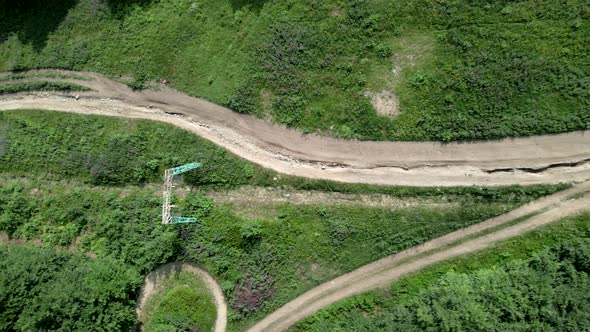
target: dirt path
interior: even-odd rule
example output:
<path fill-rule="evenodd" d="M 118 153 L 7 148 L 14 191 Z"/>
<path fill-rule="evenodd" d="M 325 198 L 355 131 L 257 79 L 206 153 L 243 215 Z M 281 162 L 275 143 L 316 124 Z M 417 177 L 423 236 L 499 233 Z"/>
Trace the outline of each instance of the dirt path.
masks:
<path fill-rule="evenodd" d="M 81 113 L 152 119 L 167 122 L 191 131 L 222 146 L 244 158 L 282 173 L 312 178 L 349 182 L 396 185 L 433 186 L 472 185 L 494 185 L 552 183 L 590 179 L 590 131 L 493 141 L 463 143 L 346 141 L 333 138 L 308 135 L 258 119 L 236 113 L 215 104 L 166 89 L 162 91 L 133 91 L 126 86 L 108 79 L 98 74 L 62 71 L 48 71 L 52 72 L 81 75 L 93 80 L 61 79 L 57 80 L 82 85 L 95 90 L 91 92 L 53 93 L 31 93 L 0 96 L 0 110 L 32 108 Z"/>
<path fill-rule="evenodd" d="M 137 303 L 136 312 L 142 322 L 143 311 L 148 301 L 158 290 L 164 279 L 172 273 L 187 272 L 192 273 L 201 278 L 207 288 L 211 292 L 216 308 L 217 317 L 214 327 L 214 332 L 225 332 L 227 323 L 227 308 L 223 293 L 220 287 L 212 277 L 207 272 L 192 264 L 178 262 L 164 265 L 148 274 L 145 279 L 144 286 L 141 292 Z"/>
<path fill-rule="evenodd" d="M 331 192 L 327 192 L 287 189 L 272 187 L 259 187 L 243 186 L 236 189 L 210 191 L 206 194 L 218 203 L 230 203 L 239 206 L 256 206 L 260 204 L 267 205 L 279 203 L 284 203 L 310 205 L 320 204 L 335 205 L 357 206 L 391 208 L 402 208 L 428 205 L 430 207 L 449 207 L 459 204 L 440 199 L 426 198 L 400 198 L 385 194 L 362 194 Z"/>
<path fill-rule="evenodd" d="M 356 270 L 336 278 L 312 289 L 283 306 L 250 328 L 248 332 L 269 331 L 283 331 L 293 324 L 332 304 L 345 298 L 377 288 L 390 285 L 394 281 L 405 275 L 419 270 L 433 264 L 461 255 L 474 252 L 491 246 L 498 242 L 521 234 L 571 215 L 590 209 L 590 182 L 586 182 L 572 188 L 541 199 L 505 214 L 481 223 L 459 230 L 390 256 L 364 266 Z M 509 223 L 533 213 L 540 213 L 527 220 L 478 237 L 478 233 Z M 576 195 L 583 195 L 578 200 L 567 199 Z M 454 242 L 462 240 L 466 241 L 453 246 Z"/>
<path fill-rule="evenodd" d="M 0 110 L 32 108 L 69 112 L 151 119 L 170 123 L 193 132 L 222 146 L 248 160 L 282 173 L 312 178 L 363 183 L 422 186 L 489 185 L 551 183 L 590 180 L 590 131 L 483 142 L 443 144 L 432 142 L 360 142 L 308 135 L 233 112 L 217 105 L 172 91 L 146 91 L 136 92 L 123 85 L 96 74 L 73 72 L 94 79 L 90 81 L 71 79 L 60 80 L 86 86 L 96 91 L 65 94 L 55 93 L 30 93 L 0 97 Z M 532 203 L 509 213 L 452 233 L 367 265 L 319 286 L 290 302 L 252 327 L 250 331 L 282 331 L 298 321 L 335 302 L 355 294 L 386 285 L 408 273 L 414 272 L 431 264 L 488 247 L 499 241 L 518 235 L 590 207 L 590 195 L 571 201 L 563 201 L 570 196 L 590 190 L 590 181 Z M 211 285 L 218 308 L 217 332 L 225 328 L 226 308 L 219 288 L 211 278 L 207 283 Z M 138 313 L 141 311 L 166 267 L 149 275 L 139 302 Z M 541 213 L 525 221 L 494 232 L 467 240 L 480 232 L 508 223 L 532 213 Z M 459 245 L 451 246 L 458 240 L 466 240 Z"/>

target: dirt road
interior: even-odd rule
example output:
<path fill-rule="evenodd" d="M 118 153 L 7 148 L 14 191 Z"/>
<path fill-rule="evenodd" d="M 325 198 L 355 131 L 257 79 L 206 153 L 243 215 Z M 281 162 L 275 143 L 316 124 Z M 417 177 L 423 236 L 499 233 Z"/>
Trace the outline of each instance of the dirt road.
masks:
<path fill-rule="evenodd" d="M 143 312 L 147 303 L 151 297 L 157 292 L 159 287 L 165 279 L 173 273 L 186 272 L 192 273 L 201 278 L 203 282 L 212 295 L 216 309 L 217 316 L 214 328 L 214 332 L 225 332 L 227 323 L 227 308 L 223 293 L 220 287 L 216 282 L 207 272 L 192 264 L 178 262 L 164 265 L 148 274 L 145 279 L 144 286 L 141 292 L 137 303 L 136 310 L 137 315 L 141 321 L 144 321 Z"/>
<path fill-rule="evenodd" d="M 74 72 L 93 80 L 59 79 L 88 87 L 96 91 L 65 94 L 56 93 L 7 95 L 0 97 L 0 110 L 32 108 L 81 113 L 152 119 L 167 122 L 186 129 L 204 137 L 246 159 L 285 174 L 347 182 L 398 185 L 430 186 L 473 185 L 494 185 L 552 183 L 590 179 L 590 131 L 493 141 L 464 143 L 411 142 L 391 142 L 349 141 L 313 135 L 308 135 L 252 117 L 239 114 L 209 102 L 169 90 L 161 91 L 133 91 L 126 86 L 97 74 Z"/>
<path fill-rule="evenodd" d="M 90 87 L 96 91 L 70 94 L 49 93 L 41 94 L 35 93 L 4 96 L 0 97 L 0 110 L 31 108 L 80 113 L 151 119 L 170 123 L 200 135 L 251 161 L 285 174 L 347 182 L 399 185 L 428 186 L 527 184 L 590 180 L 590 131 L 483 142 L 442 144 L 433 142 L 358 142 L 308 135 L 233 112 L 217 105 L 172 91 L 147 91 L 135 92 L 123 85 L 92 73 L 74 73 L 94 80 L 62 80 Z M 367 265 L 317 287 L 290 302 L 252 327 L 250 331 L 281 331 L 318 310 L 346 297 L 389 284 L 404 275 L 441 261 L 488 247 L 500 241 L 590 208 L 590 181 L 532 203 L 509 213 L 452 233 Z M 484 235 L 478 234 L 534 213 L 538 214 L 524 221 Z M 566 201 L 569 196 L 583 193 L 582 198 Z M 146 286 L 147 295 L 143 295 L 139 302 L 143 304 L 150 291 Z"/>
<path fill-rule="evenodd" d="M 248 332 L 275 331 L 283 331 L 293 324 L 332 304 L 345 298 L 377 288 L 387 286 L 407 274 L 415 272 L 428 266 L 457 256 L 477 251 L 491 246 L 500 241 L 508 239 L 571 215 L 590 210 L 590 181 L 573 188 L 536 201 L 508 213 L 489 220 L 446 235 L 364 266 L 356 270 L 341 276 L 312 289 L 283 306 L 250 328 Z M 478 233 L 503 225 L 507 225 L 517 219 L 530 215 L 534 213 L 539 213 L 522 222 L 482 235 Z M 583 195 L 577 199 L 568 199 L 577 194 Z"/>

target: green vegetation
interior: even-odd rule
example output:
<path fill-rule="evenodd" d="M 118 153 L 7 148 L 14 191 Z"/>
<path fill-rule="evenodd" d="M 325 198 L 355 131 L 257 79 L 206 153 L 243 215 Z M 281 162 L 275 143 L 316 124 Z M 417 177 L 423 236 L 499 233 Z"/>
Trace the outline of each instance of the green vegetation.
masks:
<path fill-rule="evenodd" d="M 464 226 L 478 222 L 511 209 L 529 199 L 527 195 L 506 196 L 499 200 L 481 200 L 467 197 L 458 203 L 434 207 L 392 208 L 373 208 L 353 206 L 314 205 L 306 206 L 283 203 L 274 205 L 275 217 L 267 219 L 239 217 L 230 206 L 217 206 L 205 196 L 196 192 L 177 198 L 183 210 L 183 215 L 199 217 L 200 223 L 175 227 L 167 227 L 159 224 L 160 202 L 159 186 L 129 187 L 96 187 L 69 180 L 58 182 L 40 179 L 18 180 L 3 178 L 0 193 L 0 230 L 16 238 L 41 240 L 46 245 L 69 246 L 97 257 L 115 260 L 145 273 L 171 260 L 186 259 L 202 265 L 220 281 L 234 311 L 236 323 L 246 319 L 252 321 L 311 287 L 364 264 Z"/>
<path fill-rule="evenodd" d="M 7 81 L 17 80 L 32 79 L 40 78 L 63 79 L 73 79 L 86 81 L 90 80 L 88 78 L 80 75 L 67 73 L 57 73 L 40 71 L 38 72 L 20 72 L 17 71 L 13 72 L 0 73 L 0 82 Z"/>
<path fill-rule="evenodd" d="M 207 268 L 221 284 L 232 310 L 231 317 L 232 328 L 243 327 L 309 288 L 361 265 L 429 239 L 502 213 L 531 200 L 557 191 L 567 186 L 431 188 L 387 187 L 333 183 L 280 176 L 251 164 L 196 136 L 167 124 L 145 121 L 28 110 L 0 112 L 0 126 L 5 153 L 0 157 L 0 231 L 18 239 L 39 240 L 47 246 L 65 246 L 105 260 L 116 261 L 141 275 L 169 261 L 188 260 Z M 435 206 L 373 208 L 361 206 L 343 206 L 323 204 L 303 205 L 280 203 L 267 207 L 271 212 L 267 216 L 244 217 L 232 205 L 216 205 L 205 193 L 210 189 L 234 188 L 242 185 L 255 185 L 355 193 L 382 193 L 402 198 L 426 198 L 442 203 Z M 163 169 L 190 161 L 203 162 L 204 168 L 187 173 L 185 180 L 193 189 L 174 198 L 184 216 L 199 217 L 200 223 L 167 227 L 160 224 L 160 179 Z"/>
<path fill-rule="evenodd" d="M 405 278 L 393 285 L 388 293 L 372 292 L 348 299 L 323 310 L 295 326 L 294 331 L 337 331 L 348 330 L 363 331 L 386 330 L 415 331 L 420 330 L 538 330 L 586 330 L 590 325 L 590 318 L 584 309 L 588 303 L 590 248 L 590 214 L 584 214 L 504 242 L 482 252 L 447 261 Z"/>
<path fill-rule="evenodd" d="M 315 285 L 377 259 L 457 229 L 483 220 L 513 208 L 513 204 L 478 203 L 466 201 L 459 206 L 400 208 L 370 208 L 359 206 L 345 206 L 276 204 L 276 217 L 267 219 L 238 217 L 229 208 L 212 208 L 199 227 L 183 227 L 180 232 L 186 258 L 200 263 L 222 281 L 222 288 L 230 293 L 229 302 L 239 318 L 252 320 L 260 317 Z"/>
<path fill-rule="evenodd" d="M 8 84 L 0 84 L 0 94 L 14 93 L 18 92 L 27 91 L 89 91 L 90 89 L 86 87 L 75 84 L 69 83 L 60 82 L 42 81 L 35 81 L 33 82 L 20 82 Z"/>
<path fill-rule="evenodd" d="M 156 294 L 146 306 L 146 312 L 147 322 L 145 325 L 145 331 L 151 332 L 162 331 L 189 331 L 193 330 L 200 331 L 212 331 L 216 316 L 216 310 L 211 295 L 203 283 L 199 278 L 188 272 L 181 272 L 171 276 L 165 280 L 160 287 L 164 290 Z"/>
<path fill-rule="evenodd" d="M 170 125 L 152 121 L 54 112 L 36 110 L 0 111 L 0 171 L 23 177 L 38 175 L 52 179 L 66 179 L 75 178 L 91 184 L 102 185 L 141 184 L 160 180 L 164 169 L 195 161 L 203 163 L 203 167 L 186 175 L 184 179 L 187 184 L 210 188 L 229 188 L 241 185 L 277 186 L 303 190 L 335 191 L 345 193 L 378 193 L 403 197 L 444 197 L 450 201 L 465 198 L 483 202 L 516 199 L 526 196 L 532 199 L 544 196 L 568 187 L 566 184 L 553 186 L 465 187 L 437 188 L 427 187 L 399 187 L 341 183 L 323 180 L 316 180 L 280 175 L 238 158 L 220 147 L 191 133 Z"/>
<path fill-rule="evenodd" d="M 130 331 L 136 326 L 134 309 L 136 290 L 141 283 L 141 277 L 135 270 L 110 259 L 91 259 L 80 254 L 28 245 L 0 245 L 0 331 Z"/>
<path fill-rule="evenodd" d="M 72 182 L 62 182 L 56 183 L 39 180 L 26 182 L 4 179 L 0 191 L 0 232 L 5 232 L 11 237 L 25 239 L 37 239 L 50 246 L 72 246 L 91 253 L 95 256 L 113 259 L 132 266 L 140 273 L 146 273 L 167 262 L 176 252 L 177 235 L 175 229 L 165 227 L 158 223 L 161 204 L 157 189 L 143 190 L 139 188 L 115 189 L 90 187 Z"/>
<path fill-rule="evenodd" d="M 191 95 L 203 97 L 243 113 L 252 114 L 301 129 L 346 138 L 381 140 L 446 140 L 479 139 L 558 132 L 590 128 L 590 67 L 586 50 L 590 40 L 590 5 L 584 0 L 456 1 L 395 0 L 303 1 L 184 0 L 152 1 L 73 0 L 54 2 L 49 6 L 43 1 L 27 0 L 0 10 L 0 71 L 44 67 L 96 71 L 114 76 L 131 77 L 132 87 L 144 88 L 143 82 L 167 78 L 174 87 Z M 394 120 L 376 114 L 367 96 L 383 92 L 398 95 L 402 114 Z"/>
<path fill-rule="evenodd" d="M 0 122 L 4 129 L 5 153 L 0 164 L 0 171 L 23 176 L 42 174 L 58 179 L 74 177 L 96 185 L 108 185 L 139 184 L 151 181 L 159 181 L 165 169 L 189 162 L 198 161 L 204 163 L 202 168 L 186 177 L 188 183 L 195 185 L 233 186 L 272 176 L 266 171 L 243 161 L 228 153 L 223 149 L 184 130 L 152 121 L 132 120 L 31 110 L 31 111 L 0 112 Z"/>

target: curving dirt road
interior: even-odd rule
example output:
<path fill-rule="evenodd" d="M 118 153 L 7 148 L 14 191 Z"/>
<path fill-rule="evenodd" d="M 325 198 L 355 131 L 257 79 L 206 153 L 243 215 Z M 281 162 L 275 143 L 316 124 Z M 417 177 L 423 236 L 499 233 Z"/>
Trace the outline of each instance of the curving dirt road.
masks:
<path fill-rule="evenodd" d="M 492 185 L 552 183 L 590 179 L 590 131 L 493 141 L 453 143 L 444 144 L 435 142 L 390 142 L 352 141 L 309 135 L 255 118 L 239 114 L 209 102 L 166 89 L 162 91 L 133 91 L 125 85 L 115 82 L 97 74 L 61 71 L 45 71 L 78 75 L 93 80 L 65 79 L 56 79 L 89 87 L 96 91 L 73 93 L 56 93 L 7 95 L 0 97 L 0 110 L 29 108 L 150 119 L 167 122 L 194 132 L 226 148 L 239 156 L 282 173 L 313 178 L 349 182 L 396 185 L 431 186 L 474 185 Z M 81 99 L 73 98 L 77 94 Z"/>
<path fill-rule="evenodd" d="M 143 322 L 143 311 L 150 298 L 158 289 L 164 279 L 168 277 L 171 273 L 188 272 L 192 273 L 201 278 L 203 282 L 212 295 L 216 309 L 217 316 L 214 328 L 214 332 L 225 332 L 227 323 L 227 308 L 224 296 L 221 288 L 211 276 L 207 272 L 192 264 L 188 263 L 177 262 L 164 265 L 153 271 L 147 275 L 137 303 L 136 310 L 137 315 Z"/>
<path fill-rule="evenodd" d="M 423 244 L 384 258 L 322 284 L 308 291 L 280 308 L 250 328 L 248 332 L 275 331 L 283 331 L 295 323 L 332 304 L 345 298 L 377 288 L 386 286 L 406 275 L 420 270 L 433 264 L 461 255 L 474 252 L 491 246 L 500 241 L 508 239 L 571 215 L 590 210 L 590 181 L 567 190 L 538 200 L 508 213 L 429 241 Z M 520 223 L 481 235 L 481 232 L 488 231 L 535 213 L 537 214 Z M 582 195 L 582 198 L 566 200 L 577 195 Z"/>
<path fill-rule="evenodd" d="M 527 184 L 590 180 L 590 131 L 483 142 L 442 144 L 433 142 L 357 142 L 302 134 L 296 131 L 238 114 L 217 105 L 172 91 L 150 91 L 134 92 L 125 86 L 96 74 L 74 72 L 93 81 L 71 79 L 63 80 L 92 88 L 93 92 L 63 94 L 57 93 L 31 93 L 0 97 L 0 110 L 31 108 L 90 114 L 143 118 L 167 122 L 198 134 L 253 162 L 286 174 L 337 181 L 397 185 L 431 186 Z M 326 306 L 352 295 L 389 284 L 404 275 L 449 258 L 483 249 L 499 241 L 513 237 L 564 217 L 590 208 L 590 182 L 585 182 L 570 189 L 536 201 L 506 214 L 449 234 L 367 265 L 317 287 L 290 302 L 252 327 L 250 331 L 280 331 Z M 494 231 L 494 227 L 505 226 L 516 220 L 532 214 L 538 214 L 522 222 Z M 140 300 L 139 312 L 151 292 L 148 283 Z M 225 324 L 225 315 L 218 306 L 218 324 Z M 575 200 L 570 198 L 576 195 L 583 196 Z M 481 235 L 482 230 L 490 233 Z"/>

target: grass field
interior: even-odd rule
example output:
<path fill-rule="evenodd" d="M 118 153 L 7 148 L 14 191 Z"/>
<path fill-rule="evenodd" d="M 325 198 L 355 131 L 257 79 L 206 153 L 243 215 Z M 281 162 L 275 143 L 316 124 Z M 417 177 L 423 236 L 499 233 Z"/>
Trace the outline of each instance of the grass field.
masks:
<path fill-rule="evenodd" d="M 589 316 L 580 310 L 587 301 L 588 277 L 588 261 L 590 257 L 590 214 L 567 218 L 557 223 L 501 243 L 481 252 L 453 259 L 426 269 L 394 283 L 388 291 L 372 292 L 350 298 L 325 309 L 297 324 L 291 331 L 339 331 L 343 330 L 370 331 L 377 329 L 392 330 L 432 330 L 469 329 L 475 326 L 489 328 L 501 326 L 503 330 L 526 329 L 541 327 L 548 330 L 560 330 L 572 328 L 577 331 L 587 329 L 590 323 Z"/>
<path fill-rule="evenodd" d="M 513 2 L 494 0 L 484 2 L 408 0 L 302 1 L 182 0 L 160 1 L 140 0 L 117 2 L 108 0 L 50 1 L 27 0 L 0 11 L 0 71 L 44 67 L 95 71 L 132 80 L 140 88 L 141 82 L 167 78 L 176 89 L 228 106 L 236 111 L 251 114 L 310 132 L 364 140 L 450 140 L 483 139 L 562 132 L 590 128 L 590 67 L 586 48 L 590 41 L 590 6 L 586 1 L 528 0 Z M 400 116 L 394 119 L 377 114 L 368 97 L 376 95 L 399 102 Z"/>
<path fill-rule="evenodd" d="M 230 327 L 235 330 L 245 326 L 311 287 L 359 266 L 454 230 L 502 213 L 529 201 L 557 191 L 568 186 L 423 188 L 358 185 L 284 177 L 240 159 L 207 141 L 170 125 L 157 122 L 28 110 L 0 112 L 1 145 L 0 164 L 0 230 L 15 238 L 39 241 L 48 246 L 66 247 L 103 259 L 115 260 L 143 275 L 164 263 L 185 259 L 203 266 L 219 281 L 228 299 L 231 310 Z M 217 204 L 206 195 L 209 190 L 221 191 L 238 189 L 242 185 L 265 187 L 279 187 L 285 190 L 332 192 L 355 194 L 377 193 L 417 203 L 411 206 L 374 207 L 317 202 L 313 204 L 271 203 L 260 207 L 264 213 L 250 215 L 240 205 L 225 203 Z M 160 177 L 165 168 L 192 161 L 203 162 L 204 168 L 186 174 L 184 187 L 174 199 L 183 215 L 198 217 L 200 223 L 169 227 L 159 224 L 161 210 Z"/>
<path fill-rule="evenodd" d="M 83 80 L 88 81 L 89 79 L 83 76 L 78 75 L 74 74 L 69 74 L 53 73 L 38 71 L 40 72 L 30 72 L 26 73 L 18 72 L 8 72 L 0 73 L 0 82 L 9 81 L 31 79 L 45 78 L 54 79 L 72 79 Z"/>

